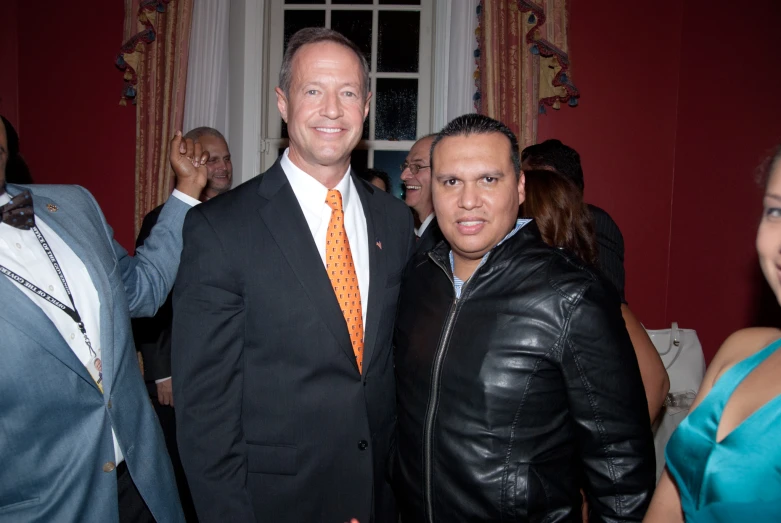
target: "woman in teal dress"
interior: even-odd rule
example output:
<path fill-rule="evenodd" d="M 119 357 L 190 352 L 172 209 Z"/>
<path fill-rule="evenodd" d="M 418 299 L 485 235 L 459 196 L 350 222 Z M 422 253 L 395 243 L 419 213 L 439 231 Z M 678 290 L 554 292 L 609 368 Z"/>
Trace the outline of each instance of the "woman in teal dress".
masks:
<path fill-rule="evenodd" d="M 697 523 L 746 522 L 750 523 L 781 522 L 781 349 L 781 330 L 765 328 L 753 328 L 739 331 L 728 338 L 710 364 L 691 412 L 672 436 L 666 448 L 667 465 L 644 521 L 669 523 L 678 522 Z M 758 230 L 756 244 L 762 271 L 777 299 L 781 304 L 781 147 L 768 163 L 762 218 Z"/>

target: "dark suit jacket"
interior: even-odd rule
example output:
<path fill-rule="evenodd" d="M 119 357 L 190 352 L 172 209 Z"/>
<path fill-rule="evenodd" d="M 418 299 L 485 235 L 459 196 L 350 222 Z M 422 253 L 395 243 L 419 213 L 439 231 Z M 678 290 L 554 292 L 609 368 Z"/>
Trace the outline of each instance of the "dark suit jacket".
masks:
<path fill-rule="evenodd" d="M 429 224 L 416 244 L 415 254 L 424 254 L 433 249 L 444 237 L 438 225 L 436 216 Z"/>
<path fill-rule="evenodd" d="M 370 283 L 365 330 L 364 374 L 359 373 L 343 316 L 303 214 L 279 162 L 265 173 L 221 197 L 195 207 L 186 217 L 181 268 L 175 285 L 172 356 L 179 450 L 201 522 L 253 521 L 298 522 L 344 522 L 355 516 L 363 523 L 396 523 L 395 505 L 385 476 L 395 423 L 395 388 L 391 341 L 402 271 L 414 248 L 412 215 L 404 203 L 352 176 L 366 216 L 370 257 Z"/>
<path fill-rule="evenodd" d="M 625 296 L 624 243 L 623 236 L 618 226 L 606 211 L 596 206 L 588 204 L 594 221 L 594 225 L 598 247 L 598 253 L 599 269 L 615 287 L 618 291 L 622 303 L 627 303 Z"/>
<path fill-rule="evenodd" d="M 171 324 L 173 316 L 172 303 L 172 297 L 170 293 L 165 302 L 154 317 L 148 318 L 137 318 L 132 321 L 134 339 L 137 350 L 141 352 L 144 364 L 144 378 L 147 383 L 150 394 L 156 397 L 156 391 L 155 380 L 171 377 L 171 342 Z M 151 232 L 157 221 L 163 206 L 161 205 L 151 211 L 145 216 L 135 244 L 136 249 L 140 248 Z"/>

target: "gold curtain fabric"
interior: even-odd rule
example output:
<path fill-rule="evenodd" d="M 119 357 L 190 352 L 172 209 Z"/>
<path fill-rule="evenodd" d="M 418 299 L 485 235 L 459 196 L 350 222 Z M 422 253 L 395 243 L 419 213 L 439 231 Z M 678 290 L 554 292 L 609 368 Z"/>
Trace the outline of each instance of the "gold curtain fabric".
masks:
<path fill-rule="evenodd" d="M 181 129 L 183 122 L 189 43 L 193 9 L 193 0 L 125 0 L 125 36 L 126 42 L 116 64 L 125 71 L 126 85 L 120 103 L 124 105 L 130 99 L 136 106 L 136 148 L 135 177 L 136 181 L 135 228 L 137 234 L 145 215 L 167 199 L 173 187 L 174 177 L 168 158 L 170 141 L 175 131 Z"/>
<path fill-rule="evenodd" d="M 537 117 L 547 106 L 558 110 L 563 102 L 575 107 L 579 94 L 571 80 L 567 35 L 568 21 L 566 0 L 481 0 L 478 10 L 479 25 L 477 32 L 478 48 L 476 80 L 478 91 L 474 99 L 477 111 L 503 122 L 517 134 L 521 148 L 535 143 Z"/>

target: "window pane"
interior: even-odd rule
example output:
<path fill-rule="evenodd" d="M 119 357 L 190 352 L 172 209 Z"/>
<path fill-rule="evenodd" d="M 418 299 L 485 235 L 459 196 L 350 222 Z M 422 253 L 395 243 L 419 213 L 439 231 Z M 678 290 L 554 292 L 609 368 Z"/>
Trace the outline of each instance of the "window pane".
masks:
<path fill-rule="evenodd" d="M 385 79 L 381 78 L 376 80 L 376 113 L 375 140 L 415 140 L 417 124 L 417 105 L 418 79 Z"/>
<path fill-rule="evenodd" d="M 356 149 L 352 152 L 351 159 L 351 165 L 352 169 L 358 172 L 364 172 L 368 167 L 368 150 L 364 149 Z"/>
<path fill-rule="evenodd" d="M 331 28 L 339 32 L 348 38 L 358 46 L 366 58 L 367 62 L 371 63 L 372 18 L 372 11 L 332 11 L 331 16 Z"/>
<path fill-rule="evenodd" d="M 404 162 L 408 154 L 408 151 L 384 151 L 376 150 L 374 153 L 374 168 L 384 171 L 388 174 L 391 182 L 391 194 L 402 199 L 402 185 L 400 177 L 401 173 L 399 166 Z"/>
<path fill-rule="evenodd" d="M 371 5 L 373 2 L 373 0 L 332 0 L 331 4 L 350 4 Z"/>
<path fill-rule="evenodd" d="M 420 0 L 379 0 L 379 4 L 382 5 L 420 5 Z"/>
<path fill-rule="evenodd" d="M 290 39 L 298 30 L 309 27 L 325 27 L 325 10 L 287 10 L 284 14 L 284 37 L 283 54 Z"/>
<path fill-rule="evenodd" d="M 325 4 L 325 0 L 285 0 L 286 5 L 287 4 Z"/>
<path fill-rule="evenodd" d="M 377 71 L 382 72 L 418 72 L 420 17 L 420 12 L 398 11 L 380 11 L 378 17 L 378 40 Z"/>

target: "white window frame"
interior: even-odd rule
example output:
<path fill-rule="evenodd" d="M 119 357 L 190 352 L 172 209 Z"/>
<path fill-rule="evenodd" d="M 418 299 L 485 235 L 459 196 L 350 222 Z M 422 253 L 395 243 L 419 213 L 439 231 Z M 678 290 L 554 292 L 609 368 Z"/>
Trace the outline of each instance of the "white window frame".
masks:
<path fill-rule="evenodd" d="M 269 90 L 263 79 L 273 78 L 276 85 L 281 57 L 275 65 L 270 64 L 267 42 L 269 13 L 272 0 L 230 0 L 229 71 L 229 126 L 230 144 L 234 166 L 234 186 L 249 180 L 267 169 L 276 158 L 278 148 L 265 141 L 268 121 L 280 118 L 275 100 L 269 104 L 269 96 L 275 97 L 273 88 Z M 421 47 L 420 70 L 431 69 L 430 88 L 419 97 L 419 107 L 430 107 L 430 118 L 428 122 L 418 121 L 418 137 L 440 129 L 447 121 L 458 115 L 473 111 L 471 98 L 474 92 L 471 74 L 474 70 L 474 59 L 476 16 L 474 15 L 478 0 L 422 0 L 431 5 L 427 7 L 429 19 L 425 23 L 421 14 L 421 38 L 434 43 Z M 386 142 L 391 145 L 381 150 L 408 150 L 414 142 Z M 428 63 L 424 65 L 423 48 L 434 49 L 427 57 Z"/>
<path fill-rule="evenodd" d="M 372 49 L 370 67 L 371 93 L 376 92 L 376 79 L 391 78 L 418 80 L 418 97 L 416 135 L 421 136 L 431 132 L 431 97 L 433 74 L 431 63 L 433 48 L 433 16 L 434 0 L 421 0 L 421 6 L 399 6 L 379 5 L 377 0 L 370 5 L 352 5 L 332 4 L 330 0 L 326 0 L 326 4 L 285 4 L 284 0 L 267 0 L 270 8 L 266 26 L 269 37 L 266 41 L 268 62 L 268 67 L 265 72 L 265 104 L 267 117 L 264 122 L 262 146 L 262 169 L 268 169 L 276 161 L 279 149 L 287 145 L 287 139 L 281 138 L 281 121 L 278 115 L 277 100 L 274 90 L 278 84 L 278 73 L 281 67 L 284 32 L 284 12 L 300 10 L 325 10 L 325 27 L 331 27 L 331 11 L 372 11 Z M 411 11 L 420 12 L 419 66 L 417 73 L 377 72 L 377 56 L 378 16 L 379 11 Z M 369 139 L 361 141 L 356 148 L 368 151 L 368 167 L 374 167 L 374 151 L 408 151 L 415 142 L 414 140 L 401 141 L 375 140 L 376 96 L 372 96 L 370 106 Z"/>

